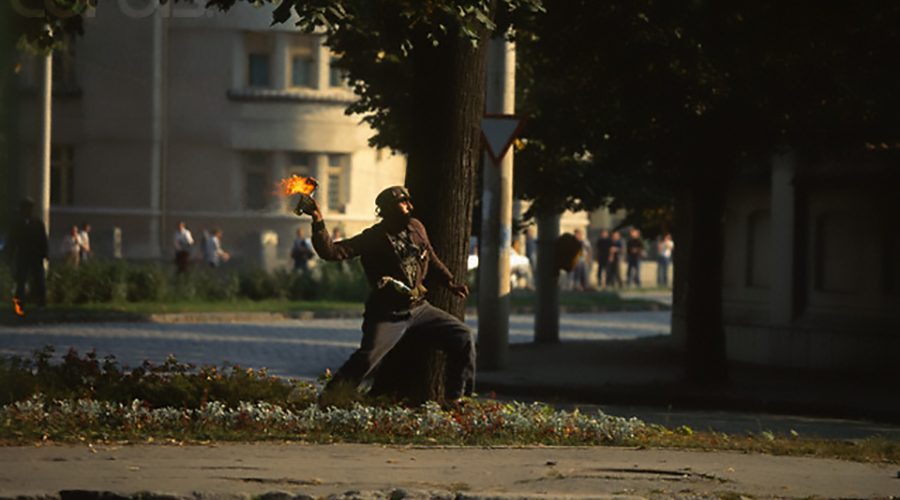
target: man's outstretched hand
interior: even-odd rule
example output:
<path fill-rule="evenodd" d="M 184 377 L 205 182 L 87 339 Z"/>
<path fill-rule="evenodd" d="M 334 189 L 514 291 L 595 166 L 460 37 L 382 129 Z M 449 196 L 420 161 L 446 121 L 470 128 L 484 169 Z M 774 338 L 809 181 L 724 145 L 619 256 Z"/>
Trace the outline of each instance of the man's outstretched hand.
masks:
<path fill-rule="evenodd" d="M 307 205 L 303 207 L 303 213 L 311 216 L 314 222 L 323 220 L 323 218 L 320 207 L 316 199 L 311 196 L 308 196 L 310 201 Z"/>
<path fill-rule="evenodd" d="M 463 284 L 459 284 L 451 282 L 446 287 L 455 295 L 460 298 L 464 299 L 468 296 L 469 292 L 467 285 Z"/>

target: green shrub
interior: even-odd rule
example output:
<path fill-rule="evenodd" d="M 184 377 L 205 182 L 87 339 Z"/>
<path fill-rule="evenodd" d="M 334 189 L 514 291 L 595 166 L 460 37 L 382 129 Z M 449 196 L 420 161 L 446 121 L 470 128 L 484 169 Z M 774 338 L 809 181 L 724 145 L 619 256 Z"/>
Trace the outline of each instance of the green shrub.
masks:
<path fill-rule="evenodd" d="M 331 300 L 360 301 L 365 299 L 369 288 L 361 264 L 357 261 L 340 263 L 322 262 L 311 271 L 300 273 L 282 269 L 269 273 L 260 269 L 246 268 L 237 271 L 198 267 L 184 274 L 174 275 L 169 267 L 158 263 L 136 263 L 96 260 L 77 266 L 52 263 L 47 279 L 49 302 L 63 305 L 125 301 L 135 302 L 184 301 L 231 301 L 241 298 L 253 300 L 279 299 L 298 300 Z M 13 283 L 8 269 L 0 266 L 0 296 L 5 300 L 10 300 Z"/>
<path fill-rule="evenodd" d="M 195 292 L 195 299 L 209 301 L 232 301 L 239 297 L 239 280 L 236 273 L 212 268 L 204 268 L 194 270 L 189 274 L 189 278 L 194 282 Z"/>
<path fill-rule="evenodd" d="M 192 272 L 188 274 L 177 274 L 170 283 L 170 287 L 166 299 L 176 301 L 186 301 L 188 302 L 197 300 L 198 296 L 197 285 L 196 280 L 191 277 Z"/>
<path fill-rule="evenodd" d="M 51 302 L 65 304 L 76 304 L 109 302 L 124 299 L 126 295 L 126 265 L 116 261 L 91 261 L 79 266 L 75 266 L 57 263 L 51 266 L 47 277 L 48 297 Z"/>
<path fill-rule="evenodd" d="M 127 300 L 131 302 L 158 301 L 166 297 L 168 290 L 168 274 L 159 264 L 151 264 L 149 265 L 129 266 L 126 272 L 127 296 Z"/>
<path fill-rule="evenodd" d="M 316 291 L 317 285 L 313 278 L 313 272 L 304 272 L 302 273 L 289 273 L 283 280 L 286 292 L 286 297 L 290 300 L 300 300 L 307 301 L 316 299 Z"/>
<path fill-rule="evenodd" d="M 312 300 L 320 299 L 358 301 L 364 300 L 368 293 L 369 287 L 361 265 L 358 260 L 348 262 L 338 263 L 320 263 L 313 274 L 313 281 Z"/>
<path fill-rule="evenodd" d="M 238 274 L 239 284 L 239 295 L 253 300 L 280 299 L 287 296 L 286 289 L 282 288 L 281 283 L 276 275 L 268 273 L 261 269 L 245 268 Z"/>
<path fill-rule="evenodd" d="M 146 361 L 140 366 L 133 369 L 120 365 L 112 355 L 100 360 L 93 351 L 81 356 L 71 348 L 58 363 L 51 362 L 55 351 L 49 346 L 34 353 L 30 359 L 15 357 L 0 357 L 0 405 L 5 405 L 41 394 L 52 399 L 68 400 L 89 399 L 127 403 L 138 399 L 153 407 L 199 408 L 210 401 L 218 401 L 235 406 L 242 401 L 265 402 L 293 408 L 305 406 L 315 401 L 317 390 L 309 384 L 268 375 L 265 369 L 243 369 L 236 365 L 219 368 L 212 366 L 197 367 L 179 362 L 172 356 L 159 366 Z"/>
<path fill-rule="evenodd" d="M 65 304 L 71 304 L 76 303 L 81 294 L 80 289 L 82 285 L 80 281 L 77 268 L 73 266 L 63 265 L 51 265 L 47 277 L 48 300 L 52 303 Z"/>

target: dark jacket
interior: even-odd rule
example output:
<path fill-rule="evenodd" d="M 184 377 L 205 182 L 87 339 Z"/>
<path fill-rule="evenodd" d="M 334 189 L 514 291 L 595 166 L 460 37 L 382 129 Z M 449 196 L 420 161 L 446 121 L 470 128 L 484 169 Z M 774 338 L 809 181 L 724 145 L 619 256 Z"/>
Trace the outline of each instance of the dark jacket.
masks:
<path fill-rule="evenodd" d="M 313 226 L 312 239 L 313 245 L 319 257 L 327 261 L 337 261 L 349 259 L 359 256 L 371 290 L 366 305 L 366 313 L 395 311 L 406 308 L 410 305 L 408 299 L 402 301 L 391 287 L 379 288 L 377 283 L 386 276 L 405 283 L 406 278 L 397 255 L 388 237 L 388 228 L 385 222 L 381 221 L 353 237 L 334 242 L 323 224 Z M 424 290 L 423 282 L 445 286 L 453 280 L 453 275 L 435 253 L 422 223 L 417 219 L 411 218 L 407 225 L 412 242 L 422 250 L 416 282 L 411 284 L 413 290 Z"/>
<path fill-rule="evenodd" d="M 40 263 L 48 257 L 48 240 L 46 230 L 42 220 L 31 218 L 29 219 L 22 219 L 16 222 L 11 231 L 8 251 L 14 265 L 19 266 Z"/>

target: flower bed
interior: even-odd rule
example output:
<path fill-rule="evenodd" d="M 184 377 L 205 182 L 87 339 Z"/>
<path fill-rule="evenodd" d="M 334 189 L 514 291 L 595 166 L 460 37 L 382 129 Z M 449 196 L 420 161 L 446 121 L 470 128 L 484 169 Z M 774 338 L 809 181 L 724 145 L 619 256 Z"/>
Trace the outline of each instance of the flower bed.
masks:
<path fill-rule="evenodd" d="M 151 407 L 138 399 L 128 404 L 87 399 L 69 400 L 51 400 L 38 393 L 28 399 L 0 407 L 0 438 L 15 441 L 30 441 L 44 439 L 63 441 L 82 440 L 121 440 L 172 439 L 177 440 L 286 439 L 325 442 L 333 441 L 469 445 L 478 444 L 612 445 L 631 443 L 644 424 L 638 420 L 609 416 L 602 413 L 590 414 L 554 410 L 546 405 L 473 400 L 467 404 L 448 411 L 433 402 L 413 409 L 400 406 L 368 406 L 357 402 L 348 408 L 332 407 L 321 409 L 314 404 L 295 410 L 265 402 L 242 402 L 233 407 L 214 401 L 197 408 Z"/>

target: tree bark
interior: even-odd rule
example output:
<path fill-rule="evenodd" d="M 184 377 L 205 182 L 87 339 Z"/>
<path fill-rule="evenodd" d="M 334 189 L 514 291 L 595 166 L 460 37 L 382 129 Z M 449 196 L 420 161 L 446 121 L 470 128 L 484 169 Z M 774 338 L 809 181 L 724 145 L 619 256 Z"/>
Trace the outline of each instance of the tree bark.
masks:
<path fill-rule="evenodd" d="M 403 402 L 411 406 L 418 406 L 427 401 L 445 402 L 445 383 L 446 355 L 441 351 L 417 341 L 415 336 L 406 336 L 400 342 L 384 359 L 375 376 L 369 395 L 375 397 L 385 397 L 393 401 Z"/>
<path fill-rule="evenodd" d="M 687 269 L 676 268 L 676 272 L 687 272 L 686 280 L 679 281 L 675 300 L 683 300 L 682 309 L 684 313 L 686 374 L 689 381 L 702 384 L 724 384 L 728 377 L 722 310 L 722 287 L 724 240 L 723 218 L 724 214 L 724 183 L 700 182 L 687 192 L 687 201 L 679 205 L 688 211 L 689 227 L 687 234 L 681 234 L 681 238 L 688 238 L 686 253 L 678 263 Z"/>
<path fill-rule="evenodd" d="M 17 123 L 19 103 L 16 99 L 16 79 L 14 73 L 8 69 L 13 67 L 16 53 L 16 43 L 14 35 L 12 6 L 10 2 L 4 2 L 0 7 L 0 68 L 4 68 L 0 75 L 0 107 L 3 111 L 0 115 L 0 143 L 3 148 L 0 152 L 0 201 L 0 227 L 5 232 L 12 226 L 12 214 L 16 214 L 18 200 L 21 196 L 19 178 L 17 169 L 19 145 Z"/>
<path fill-rule="evenodd" d="M 480 125 L 484 104 L 485 64 L 488 33 L 484 33 L 481 43 L 473 47 L 470 41 L 451 34 L 436 48 L 424 39 L 415 45 L 413 57 L 417 77 L 413 91 L 415 136 L 410 141 L 406 182 L 413 198 L 415 214 L 424 224 L 437 254 L 454 274 L 457 282 L 464 283 L 466 279 L 466 265 L 473 207 L 475 200 L 475 183 L 481 155 Z M 442 287 L 432 286 L 428 294 L 428 301 L 462 319 L 466 302 L 454 296 Z"/>

